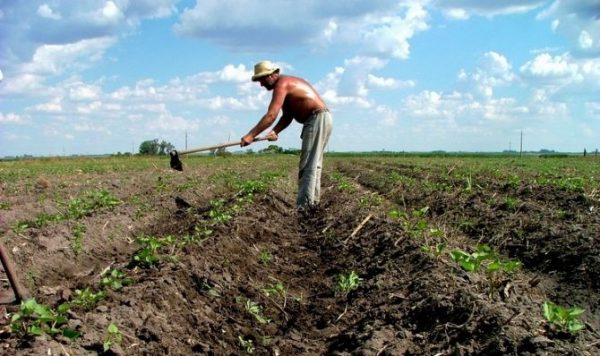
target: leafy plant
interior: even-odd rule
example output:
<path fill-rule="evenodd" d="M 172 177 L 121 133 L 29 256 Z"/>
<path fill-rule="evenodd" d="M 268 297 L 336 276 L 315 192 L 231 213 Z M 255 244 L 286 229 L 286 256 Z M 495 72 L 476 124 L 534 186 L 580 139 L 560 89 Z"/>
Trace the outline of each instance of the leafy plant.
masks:
<path fill-rule="evenodd" d="M 246 352 L 246 353 L 251 354 L 255 351 L 255 347 L 253 342 L 251 339 L 245 340 L 241 334 L 238 338 L 240 345 Z"/>
<path fill-rule="evenodd" d="M 106 352 L 110 350 L 114 344 L 119 344 L 119 346 L 122 342 L 123 336 L 119 329 L 114 323 L 110 323 L 108 327 L 107 326 L 107 331 L 103 344 L 103 348 L 104 352 Z"/>
<path fill-rule="evenodd" d="M 480 270 L 484 266 L 489 282 L 490 295 L 499 282 L 499 272 L 511 273 L 520 268 L 523 264 L 519 261 L 513 260 L 502 260 L 498 254 L 493 249 L 487 245 L 477 245 L 476 251 L 470 254 L 459 249 L 451 251 L 450 254 L 451 258 L 461 266 L 465 270 L 471 272 L 475 272 Z"/>
<path fill-rule="evenodd" d="M 86 310 L 91 310 L 97 303 L 105 298 L 105 293 L 101 291 L 94 293 L 90 288 L 86 288 L 82 290 L 76 289 L 73 297 L 72 304 L 78 305 L 82 307 Z"/>
<path fill-rule="evenodd" d="M 125 286 L 133 283 L 133 279 L 129 278 L 124 272 L 118 269 L 112 269 L 102 274 L 100 284 L 104 287 L 109 287 L 115 291 L 119 291 Z"/>
<path fill-rule="evenodd" d="M 159 238 L 142 234 L 136 238 L 136 242 L 142 245 L 142 249 L 136 253 L 133 257 L 134 262 L 144 265 L 150 266 L 154 266 L 160 261 L 161 257 L 158 253 L 158 250 L 160 247 L 174 244 L 174 237 L 169 235 L 161 238 Z"/>
<path fill-rule="evenodd" d="M 263 288 L 263 290 L 267 296 L 272 297 L 272 296 L 276 297 L 280 297 L 284 299 L 285 301 L 287 294 L 287 290 L 284 285 L 280 282 L 277 282 L 277 283 L 270 285 L 265 288 Z"/>
<path fill-rule="evenodd" d="M 484 262 L 486 262 L 486 270 L 490 272 L 501 271 L 512 272 L 521 267 L 521 262 L 509 260 L 507 261 L 502 261 L 496 252 L 488 245 L 483 244 L 477 246 L 476 251 L 470 254 L 459 249 L 453 250 L 450 254 L 452 259 L 460 265 L 464 269 L 471 272 L 478 271 Z"/>
<path fill-rule="evenodd" d="M 98 191 L 88 192 L 85 196 L 74 198 L 65 203 L 58 203 L 66 208 L 66 212 L 63 217 L 66 219 L 79 219 L 85 216 L 91 215 L 95 211 L 102 208 L 106 208 L 111 209 L 121 204 L 121 200 L 115 197 L 108 192 L 103 190 Z"/>
<path fill-rule="evenodd" d="M 347 177 L 339 173 L 335 173 L 332 175 L 332 179 L 337 182 L 338 186 L 337 186 L 340 191 L 350 193 L 354 191 L 354 186 L 352 185 Z"/>
<path fill-rule="evenodd" d="M 82 252 L 83 248 L 83 239 L 85 235 L 86 228 L 85 225 L 79 224 L 75 224 L 72 229 L 73 237 L 71 245 L 73 252 L 77 255 L 78 255 Z"/>
<path fill-rule="evenodd" d="M 11 227 L 11 228 L 15 234 L 19 235 L 22 234 L 30 227 L 28 222 L 26 221 L 16 221 Z"/>
<path fill-rule="evenodd" d="M 270 322 L 270 320 L 262 316 L 262 307 L 257 303 L 249 299 L 247 299 L 244 305 L 246 311 L 252 315 L 260 324 L 266 324 Z"/>
<path fill-rule="evenodd" d="M 12 332 L 24 336 L 38 336 L 45 334 L 52 336 L 60 334 L 73 341 L 81 335 L 74 330 L 66 327 L 68 321 L 67 314 L 70 308 L 69 304 L 60 304 L 56 311 L 47 306 L 39 303 L 33 298 L 21 302 L 19 311 L 12 315 L 10 327 Z"/>
<path fill-rule="evenodd" d="M 446 246 L 444 243 L 439 243 L 434 246 L 424 245 L 421 246 L 421 249 L 423 252 L 432 254 L 435 258 L 439 258 L 445 250 Z"/>
<path fill-rule="evenodd" d="M 336 289 L 339 292 L 343 294 L 347 294 L 354 289 L 356 289 L 362 280 L 354 271 L 349 272 L 351 273 L 345 274 L 342 273 L 337 276 L 337 280 Z"/>
<path fill-rule="evenodd" d="M 581 330 L 586 326 L 577 319 L 585 312 L 585 310 L 577 307 L 566 308 L 552 303 L 553 302 L 546 301 L 543 305 L 543 313 L 547 321 L 559 327 L 559 329 L 567 331 L 572 334 L 574 334 Z"/>
<path fill-rule="evenodd" d="M 268 250 L 261 250 L 259 256 L 260 261 L 263 265 L 267 266 L 272 259 L 272 256 Z"/>
<path fill-rule="evenodd" d="M 506 197 L 504 204 L 505 208 L 509 210 L 515 210 L 518 208 L 519 200 L 518 198 L 512 197 Z"/>
<path fill-rule="evenodd" d="M 211 218 L 214 223 L 223 223 L 229 221 L 232 217 L 225 208 L 225 203 L 223 199 L 214 199 L 209 202 L 211 207 L 208 213 L 209 217 Z"/>
<path fill-rule="evenodd" d="M 399 209 L 397 208 L 393 208 L 388 212 L 388 216 L 392 219 L 394 220 L 407 219 L 407 214 Z"/>

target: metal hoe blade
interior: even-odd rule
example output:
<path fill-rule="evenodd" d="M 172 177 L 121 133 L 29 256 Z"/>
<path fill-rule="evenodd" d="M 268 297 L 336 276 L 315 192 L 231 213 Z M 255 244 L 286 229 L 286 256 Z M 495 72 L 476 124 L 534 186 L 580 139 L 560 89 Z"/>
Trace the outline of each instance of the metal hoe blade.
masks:
<path fill-rule="evenodd" d="M 170 167 L 175 170 L 179 171 L 183 171 L 183 166 L 181 160 L 179 159 L 178 152 L 174 150 L 170 152 Z"/>

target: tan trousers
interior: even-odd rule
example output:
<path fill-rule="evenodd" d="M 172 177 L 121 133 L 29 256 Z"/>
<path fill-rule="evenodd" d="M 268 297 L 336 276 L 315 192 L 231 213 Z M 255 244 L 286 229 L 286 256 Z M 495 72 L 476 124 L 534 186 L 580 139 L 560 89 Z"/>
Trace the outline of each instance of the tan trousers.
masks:
<path fill-rule="evenodd" d="M 297 208 L 304 208 L 318 204 L 320 199 L 320 185 L 324 151 L 332 131 L 332 114 L 327 110 L 321 110 L 313 113 L 304 124 L 301 135 L 302 143 L 302 147 L 299 166 L 299 177 L 297 203 Z"/>

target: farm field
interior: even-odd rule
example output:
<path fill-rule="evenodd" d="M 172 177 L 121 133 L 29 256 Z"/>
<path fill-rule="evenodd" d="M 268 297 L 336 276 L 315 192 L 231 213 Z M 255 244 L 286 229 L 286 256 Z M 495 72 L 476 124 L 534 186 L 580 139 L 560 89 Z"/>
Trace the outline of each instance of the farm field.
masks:
<path fill-rule="evenodd" d="M 319 210 L 297 213 L 295 199 L 298 157 L 289 155 L 247 155 L 220 157 L 185 157 L 183 173 L 168 169 L 168 157 L 131 157 L 87 159 L 48 159 L 0 162 L 0 233 L 22 283 L 35 299 L 21 305 L 0 305 L 0 353 L 23 355 L 92 355 L 96 354 L 145 355 L 231 354 L 288 355 L 600 355 L 600 159 L 595 157 L 395 156 L 326 155 Z"/>

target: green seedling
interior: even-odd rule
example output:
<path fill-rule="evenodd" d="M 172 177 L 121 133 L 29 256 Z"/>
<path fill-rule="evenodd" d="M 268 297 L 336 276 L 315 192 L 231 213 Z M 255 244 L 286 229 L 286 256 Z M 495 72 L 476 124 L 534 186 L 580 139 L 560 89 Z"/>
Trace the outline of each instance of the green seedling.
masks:
<path fill-rule="evenodd" d="M 487 272 L 491 272 L 502 271 L 510 273 L 521 267 L 521 262 L 517 261 L 502 261 L 496 252 L 492 248 L 484 244 L 482 245 L 478 245 L 476 251 L 470 254 L 459 249 L 453 250 L 450 254 L 452 259 L 460 265 L 465 270 L 471 272 L 479 271 L 482 265 L 485 265 Z"/>
<path fill-rule="evenodd" d="M 586 326 L 577 319 L 585 312 L 585 310 L 577 307 L 566 308 L 547 301 L 543 305 L 543 313 L 547 321 L 557 326 L 561 330 L 567 331 L 572 334 L 574 334 L 581 330 Z"/>
<path fill-rule="evenodd" d="M 272 256 L 268 250 L 261 250 L 259 256 L 260 262 L 265 266 L 269 264 L 272 259 Z"/>
<path fill-rule="evenodd" d="M 263 290 L 267 297 L 271 297 L 280 298 L 283 300 L 283 308 L 285 308 L 287 303 L 287 290 L 284 285 L 280 282 L 276 282 L 278 283 L 265 287 L 267 288 L 263 288 Z"/>
<path fill-rule="evenodd" d="M 355 189 L 347 177 L 339 173 L 335 173 L 332 175 L 332 179 L 337 182 L 337 186 L 340 191 L 350 193 L 354 191 Z"/>
<path fill-rule="evenodd" d="M 443 243 L 439 243 L 434 246 L 424 245 L 421 246 L 421 249 L 423 252 L 432 254 L 436 259 L 440 257 L 443 253 L 446 247 L 447 246 Z"/>
<path fill-rule="evenodd" d="M 75 224 L 72 230 L 73 236 L 71 244 L 72 249 L 75 254 L 75 255 L 79 255 L 83 250 L 83 239 L 85 235 L 86 229 L 85 225 L 79 224 Z"/>
<path fill-rule="evenodd" d="M 405 230 L 411 237 L 416 238 L 422 237 L 426 235 L 428 230 L 434 231 L 437 229 L 430 229 L 426 217 L 429 210 L 429 206 L 425 206 L 424 208 L 412 210 L 411 219 L 404 219 L 403 226 Z"/>
<path fill-rule="evenodd" d="M 450 254 L 452 259 L 460 265 L 465 270 L 471 272 L 475 272 L 480 270 L 484 266 L 486 275 L 489 282 L 489 292 L 491 297 L 493 292 L 499 283 L 500 273 L 502 272 L 510 274 L 518 269 L 523 265 L 520 261 L 508 260 L 503 261 L 493 249 L 487 245 L 478 245 L 476 251 L 470 254 L 461 250 L 453 250 Z"/>
<path fill-rule="evenodd" d="M 68 321 L 67 314 L 70 308 L 69 304 L 60 304 L 56 311 L 45 305 L 37 303 L 35 299 L 33 298 L 21 302 L 19 311 L 12 315 L 10 327 L 12 332 L 22 337 L 33 336 L 39 336 L 45 334 L 52 336 L 62 335 L 73 341 L 81 335 L 74 330 L 67 328 L 66 325 Z"/>
<path fill-rule="evenodd" d="M 406 220 L 408 217 L 406 213 L 397 208 L 392 208 L 388 213 L 389 218 L 393 219 L 394 220 L 398 220 L 403 219 L 401 220 Z"/>
<path fill-rule="evenodd" d="M 97 210 L 105 208 L 110 210 L 119 205 L 123 202 L 106 191 L 102 190 L 100 191 L 90 192 L 86 195 L 82 197 L 74 198 L 65 203 L 59 203 L 59 206 L 64 206 L 67 211 L 63 215 L 63 219 L 73 219 L 75 220 L 92 214 Z"/>
<path fill-rule="evenodd" d="M 0 202 L 0 210 L 9 210 L 11 207 L 10 203 L 5 201 L 1 201 L 3 202 Z"/>
<path fill-rule="evenodd" d="M 12 230 L 15 234 L 20 235 L 22 234 L 30 227 L 28 222 L 26 221 L 16 221 L 11 227 Z"/>
<path fill-rule="evenodd" d="M 511 211 L 517 210 L 519 203 L 519 199 L 514 197 L 506 197 L 505 201 L 504 202 L 504 206 L 509 210 L 513 210 Z"/>
<path fill-rule="evenodd" d="M 357 288 L 362 280 L 354 271 L 349 272 L 351 273 L 345 274 L 341 274 L 337 276 L 336 290 L 344 295 Z"/>
<path fill-rule="evenodd" d="M 129 285 L 133 283 L 133 279 L 129 278 L 124 272 L 118 269 L 112 269 L 102 274 L 100 283 L 102 287 L 108 287 L 115 291 L 120 291 L 124 286 Z"/>
<path fill-rule="evenodd" d="M 81 306 L 84 310 L 91 310 L 97 303 L 105 298 L 105 293 L 101 291 L 94 293 L 90 288 L 86 288 L 82 290 L 76 289 L 74 295 L 74 299 L 73 297 L 72 304 Z"/>
<path fill-rule="evenodd" d="M 163 178 L 164 177 L 159 176 L 157 179 L 155 186 L 156 190 L 160 192 L 161 192 L 166 190 L 169 184 L 168 180 Z"/>
<path fill-rule="evenodd" d="M 238 192 L 237 195 L 244 196 L 252 196 L 258 193 L 264 192 L 267 187 L 266 182 L 259 180 L 249 180 L 241 182 L 237 185 Z"/>
<path fill-rule="evenodd" d="M 214 199 L 209 202 L 211 208 L 208 214 L 214 223 L 224 223 L 232 219 L 232 215 L 228 212 L 225 207 L 225 203 L 223 199 Z"/>
<path fill-rule="evenodd" d="M 174 245 L 175 241 L 174 237 L 170 235 L 160 238 L 149 236 L 142 234 L 136 238 L 136 242 L 142 245 L 142 249 L 136 253 L 133 257 L 134 262 L 142 265 L 153 266 L 157 264 L 161 260 L 161 256 L 158 253 L 158 249 L 163 246 Z"/>
<path fill-rule="evenodd" d="M 246 311 L 252 315 L 260 324 L 266 324 L 270 322 L 270 320 L 262 316 L 262 307 L 257 303 L 249 299 L 247 299 L 244 305 Z"/>
<path fill-rule="evenodd" d="M 584 190 L 585 184 L 584 178 L 580 177 L 569 177 L 565 178 L 561 178 L 554 182 L 560 188 L 567 191 L 578 192 L 583 192 Z"/>
<path fill-rule="evenodd" d="M 485 245 L 477 245 L 477 251 L 470 254 L 466 252 L 459 249 L 453 250 L 450 254 L 451 258 L 461 266 L 465 270 L 471 272 L 475 272 L 479 270 L 483 261 L 490 260 L 496 256 L 493 250 L 489 246 Z"/>
<path fill-rule="evenodd" d="M 240 346 L 244 349 L 246 353 L 251 354 L 255 351 L 255 347 L 253 342 L 251 339 L 245 340 L 242 335 L 238 336 L 238 339 L 240 343 Z"/>
<path fill-rule="evenodd" d="M 112 323 L 108 325 L 107 331 L 103 344 L 103 348 L 104 352 L 108 352 L 112 347 L 115 344 L 121 345 L 123 338 L 123 336 L 118 327 L 113 323 Z"/>

